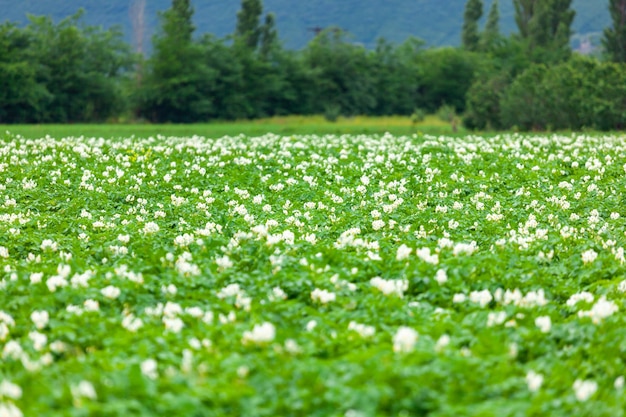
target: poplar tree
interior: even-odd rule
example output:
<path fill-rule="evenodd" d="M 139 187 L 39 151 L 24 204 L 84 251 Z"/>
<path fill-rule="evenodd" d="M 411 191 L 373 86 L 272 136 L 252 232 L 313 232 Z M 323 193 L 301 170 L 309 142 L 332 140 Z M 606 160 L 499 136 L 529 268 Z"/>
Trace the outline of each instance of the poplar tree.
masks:
<path fill-rule="evenodd" d="M 498 0 L 494 0 L 491 6 L 487 19 L 483 33 L 481 37 L 482 49 L 487 50 L 491 49 L 497 42 L 500 37 L 500 30 L 499 21 L 500 17 L 499 10 L 499 4 Z"/>
<path fill-rule="evenodd" d="M 609 0 L 609 9 L 612 21 L 612 27 L 605 29 L 602 42 L 608 56 L 612 61 L 620 63 L 626 62 L 626 0 Z"/>
<path fill-rule="evenodd" d="M 478 22 L 482 16 L 483 12 L 483 4 L 482 0 L 468 0 L 465 7 L 464 15 L 464 19 L 462 31 L 462 44 L 465 49 L 471 51 L 475 51 L 479 49 L 480 37 L 478 26 Z"/>
<path fill-rule="evenodd" d="M 260 53 L 262 57 L 267 58 L 278 42 L 278 38 L 277 31 L 275 27 L 275 17 L 273 13 L 268 13 L 265 17 L 265 22 L 261 29 L 260 36 Z"/>
<path fill-rule="evenodd" d="M 263 10 L 263 8 L 261 0 L 242 0 L 240 9 L 237 14 L 237 19 L 235 35 L 237 39 L 240 39 L 249 49 L 256 49 L 259 43 L 261 37 L 262 29 L 260 25 L 260 20 Z"/>
<path fill-rule="evenodd" d="M 571 52 L 570 39 L 572 32 L 571 26 L 575 16 L 575 11 L 571 8 L 572 0 L 513 0 L 515 11 L 515 18 L 519 31 L 520 37 L 524 40 L 533 60 L 543 62 L 560 61 L 568 57 Z"/>

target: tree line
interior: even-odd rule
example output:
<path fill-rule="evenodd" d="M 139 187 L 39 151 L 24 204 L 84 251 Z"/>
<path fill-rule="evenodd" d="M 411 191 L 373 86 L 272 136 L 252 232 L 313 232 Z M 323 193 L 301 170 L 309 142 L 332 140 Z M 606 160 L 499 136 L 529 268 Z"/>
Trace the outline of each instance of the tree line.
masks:
<path fill-rule="evenodd" d="M 261 0 L 242 0 L 234 33 L 226 38 L 195 34 L 191 0 L 173 0 L 170 8 L 160 14 L 160 27 L 153 39 L 151 54 L 146 58 L 134 53 L 118 28 L 106 29 L 82 24 L 81 12 L 56 24 L 48 17 L 32 17 L 24 28 L 10 23 L 0 24 L 0 123 L 66 123 L 141 120 L 157 123 L 185 123 L 254 118 L 293 114 L 323 114 L 331 121 L 342 115 L 418 115 L 442 110 L 460 116 L 467 127 L 478 129 L 623 129 L 626 119 L 626 42 L 626 0 L 609 0 L 613 24 L 603 35 L 604 56 L 599 59 L 574 55 L 570 47 L 571 25 L 575 15 L 570 0 L 514 0 L 518 32 L 506 37 L 500 33 L 498 0 L 493 0 L 482 31 L 480 26 L 484 5 L 482 0 L 467 0 L 464 13 L 461 47 L 429 48 L 417 37 L 397 45 L 381 39 L 372 51 L 355 43 L 347 33 L 336 27 L 321 31 L 301 51 L 283 49 L 272 12 L 265 14 Z"/>

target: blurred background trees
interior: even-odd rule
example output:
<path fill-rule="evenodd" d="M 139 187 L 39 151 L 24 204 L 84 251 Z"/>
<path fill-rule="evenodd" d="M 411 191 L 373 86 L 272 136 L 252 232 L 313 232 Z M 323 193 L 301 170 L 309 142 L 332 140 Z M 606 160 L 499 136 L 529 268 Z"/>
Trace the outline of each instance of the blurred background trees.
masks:
<path fill-rule="evenodd" d="M 31 16 L 28 24 L 21 27 L 8 23 L 0 25 L 0 123 L 69 123 L 138 120 L 162 123 L 185 123 L 254 118 L 293 114 L 324 114 L 329 121 L 341 116 L 366 115 L 410 115 L 437 114 L 454 121 L 458 113 L 467 127 L 474 129 L 624 129 L 626 117 L 626 0 L 609 0 L 613 25 L 604 31 L 604 56 L 582 57 L 572 53 L 570 42 L 574 13 L 571 0 L 514 0 L 517 32 L 506 36 L 500 32 L 499 2 L 493 0 L 483 21 L 484 0 L 467 0 L 460 47 L 428 48 L 423 41 L 412 37 L 397 45 L 381 39 L 372 50 L 354 42 L 350 34 L 338 28 L 314 28 L 311 41 L 301 50 L 284 49 L 273 13 L 265 13 L 261 0 L 241 0 L 234 33 L 222 39 L 208 34 L 197 35 L 193 23 L 194 10 L 191 0 L 173 0 L 170 8 L 160 14 L 160 24 L 147 57 L 142 43 L 135 53 L 124 41 L 120 30 L 84 25 L 80 13 L 55 24 L 50 18 Z M 133 19 L 136 39 L 142 39 L 143 2 L 137 2 Z"/>

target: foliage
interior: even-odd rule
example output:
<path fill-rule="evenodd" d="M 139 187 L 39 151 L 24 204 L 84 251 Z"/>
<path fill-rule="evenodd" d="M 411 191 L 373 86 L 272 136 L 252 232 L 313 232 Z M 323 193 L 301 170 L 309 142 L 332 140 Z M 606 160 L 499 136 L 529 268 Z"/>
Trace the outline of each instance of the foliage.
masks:
<path fill-rule="evenodd" d="M 604 36 L 602 42 L 607 54 L 612 61 L 622 63 L 626 63 L 626 0 L 609 0 L 609 9 L 612 21 L 612 27 L 609 27 L 604 30 Z"/>
<path fill-rule="evenodd" d="M 483 14 L 483 4 L 482 0 L 468 0 L 465 6 L 462 33 L 462 46 L 469 51 L 475 51 L 479 50 L 480 38 L 478 23 Z"/>
<path fill-rule="evenodd" d="M 626 101 L 624 100 L 626 75 L 626 69 L 622 66 L 614 63 L 602 62 L 587 58 L 577 58 L 556 66 L 548 67 L 541 64 L 532 66 L 514 80 L 503 96 L 500 104 L 502 123 L 505 128 L 515 126 L 525 130 L 564 129 L 583 129 L 610 130 L 623 128 L 626 115 Z"/>
<path fill-rule="evenodd" d="M 616 416 L 625 408 L 623 330 L 626 323 L 623 186 L 626 147 L 623 136 L 502 135 L 487 137 L 329 135 L 281 136 L 270 134 L 258 137 L 130 137 L 113 140 L 86 137 L 26 139 L 6 134 L 0 142 L 0 163 L 7 178 L 0 225 L 0 338 L 2 389 L 0 408 L 7 415 L 68 416 L 99 415 L 319 416 L 340 415 L 487 415 Z"/>
<path fill-rule="evenodd" d="M 490 51 L 497 46 L 500 41 L 502 36 L 500 32 L 500 23 L 499 0 L 493 0 L 488 14 L 483 33 L 481 34 L 480 41 L 480 50 L 485 51 Z"/>
<path fill-rule="evenodd" d="M 514 0 L 515 18 L 520 36 L 524 40 L 528 53 L 534 62 L 552 63 L 560 62 L 569 57 L 571 50 L 569 43 L 572 32 L 571 28 L 576 12 L 571 8 L 572 0 Z"/>
<path fill-rule="evenodd" d="M 209 93 L 214 72 L 202 62 L 202 51 L 193 39 L 194 26 L 192 22 L 193 8 L 188 0 L 173 0 L 171 8 L 161 14 L 162 32 L 156 35 L 153 40 L 154 52 L 146 64 L 142 84 L 138 92 L 139 113 L 150 121 L 163 122 L 187 123 L 208 118 L 213 105 Z"/>
<path fill-rule="evenodd" d="M 450 48 L 440 48 L 425 51 L 419 58 L 421 64 L 419 68 L 420 72 L 419 103 L 421 107 L 431 112 L 435 111 L 444 105 L 450 105 L 461 114 L 465 109 L 465 96 L 473 82 L 476 74 L 480 69 L 482 59 L 480 55 L 460 49 Z"/>
<path fill-rule="evenodd" d="M 510 83 L 510 77 L 507 72 L 500 72 L 495 74 L 483 75 L 477 78 L 470 88 L 467 94 L 467 109 L 463 121 L 464 125 L 470 129 L 485 130 L 498 130 L 502 128 L 500 103 L 504 94 Z"/>
<path fill-rule="evenodd" d="M 23 29 L 10 24 L 0 26 L 0 83 L 4 85 L 0 90 L 0 120 L 7 123 L 28 122 L 63 122 L 104 121 L 121 113 L 126 108 L 125 95 L 122 89 L 124 78 L 134 61 L 128 45 L 123 42 L 121 32 L 116 29 L 106 31 L 96 27 L 86 26 L 80 23 L 81 12 L 56 24 L 48 17 L 30 17 L 30 23 Z"/>

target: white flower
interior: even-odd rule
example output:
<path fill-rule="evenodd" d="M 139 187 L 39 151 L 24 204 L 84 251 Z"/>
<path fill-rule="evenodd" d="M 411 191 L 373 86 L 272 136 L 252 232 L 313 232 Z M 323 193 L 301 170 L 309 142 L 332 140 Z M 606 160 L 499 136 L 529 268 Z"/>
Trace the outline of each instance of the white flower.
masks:
<path fill-rule="evenodd" d="M 49 320 L 49 314 L 47 311 L 43 310 L 44 311 L 33 311 L 33 312 L 30 317 L 34 324 L 37 329 L 43 329 L 47 324 Z"/>
<path fill-rule="evenodd" d="M 23 417 L 23 414 L 20 409 L 16 407 L 13 403 L 9 402 L 4 403 L 0 401 L 0 416 L 5 417 Z"/>
<path fill-rule="evenodd" d="M 596 324 L 617 312 L 619 308 L 614 302 L 606 300 L 606 296 L 603 296 L 595 303 L 590 311 L 579 311 L 578 314 L 579 317 L 590 317 L 595 325 Z"/>
<path fill-rule="evenodd" d="M 591 303 L 594 301 L 594 297 L 591 293 L 583 291 L 583 292 L 578 293 L 574 294 L 567 300 L 566 305 L 571 307 L 575 306 L 578 302 L 583 301 L 587 303 Z"/>
<path fill-rule="evenodd" d="M 180 318 L 176 317 L 163 317 L 162 320 L 165 326 L 166 331 L 168 331 L 174 333 L 179 333 L 182 329 L 184 327 L 184 323 Z"/>
<path fill-rule="evenodd" d="M 489 312 L 488 317 L 487 323 L 487 327 L 494 327 L 492 326 L 503 324 L 506 319 L 507 315 L 505 311 L 501 311 L 499 312 Z"/>
<path fill-rule="evenodd" d="M 469 244 L 463 243 L 456 243 L 453 249 L 453 255 L 456 256 L 463 254 L 468 255 L 474 254 L 473 253 L 478 250 L 478 247 L 475 241 L 473 241 Z"/>
<path fill-rule="evenodd" d="M 404 244 L 403 244 L 397 249 L 396 260 L 400 261 L 405 259 L 408 258 L 412 251 L 413 250 Z"/>
<path fill-rule="evenodd" d="M 157 361 L 151 358 L 145 360 L 140 364 L 140 368 L 143 375 L 149 378 L 154 380 L 158 377 L 157 368 Z"/>
<path fill-rule="evenodd" d="M 493 297 L 489 290 L 485 289 L 486 290 L 478 291 L 472 291 L 469 296 L 470 301 L 478 304 L 482 307 L 484 307 L 490 303 L 493 299 Z"/>
<path fill-rule="evenodd" d="M 0 397 L 10 398 L 14 400 L 20 399 L 22 395 L 22 389 L 17 385 L 7 380 L 3 380 L 0 384 Z M 2 416 L 1 412 L 0 416 Z"/>
<path fill-rule="evenodd" d="M 581 254 L 582 260 L 584 264 L 586 264 L 594 262 L 598 255 L 593 249 L 589 249 Z"/>
<path fill-rule="evenodd" d="M 233 263 L 228 256 L 229 255 L 224 255 L 224 256 L 216 258 L 215 262 L 218 267 L 220 271 L 230 268 L 234 265 Z"/>
<path fill-rule="evenodd" d="M 274 340 L 276 332 L 275 327 L 272 323 L 268 322 L 263 322 L 265 323 L 255 325 L 251 331 L 245 331 L 242 338 L 242 344 L 250 343 L 261 344 L 270 342 Z"/>
<path fill-rule="evenodd" d="M 143 232 L 146 234 L 152 234 L 157 232 L 161 229 L 160 228 L 155 222 L 149 222 L 144 225 Z"/>
<path fill-rule="evenodd" d="M 380 277 L 375 277 L 370 280 L 370 284 L 386 295 L 390 295 L 394 294 L 401 298 L 403 297 L 405 291 L 408 290 L 409 283 L 408 280 L 386 280 Z"/>
<path fill-rule="evenodd" d="M 437 341 L 435 345 L 435 351 L 440 352 L 446 347 L 448 346 L 451 340 L 450 336 L 446 334 L 443 334 Z"/>
<path fill-rule="evenodd" d="M 550 332 L 552 323 L 551 322 L 551 318 L 548 316 L 540 316 L 535 319 L 535 325 L 539 328 L 541 332 L 546 333 Z"/>
<path fill-rule="evenodd" d="M 285 348 L 286 351 L 291 354 L 297 354 L 301 352 L 302 350 L 295 340 L 291 339 L 287 339 L 284 344 Z"/>
<path fill-rule="evenodd" d="M 315 288 L 311 293 L 311 299 L 322 304 L 326 304 L 328 303 L 336 300 L 336 294 L 332 292 L 323 289 Z"/>
<path fill-rule="evenodd" d="M 43 273 L 39 272 L 38 273 L 32 272 L 34 273 L 31 273 L 29 278 L 31 285 L 37 284 L 41 282 L 43 277 Z"/>
<path fill-rule="evenodd" d="M 467 298 L 465 294 L 461 293 L 456 293 L 458 294 L 454 294 L 452 302 L 455 303 L 461 303 L 465 302 Z"/>
<path fill-rule="evenodd" d="M 72 394 L 72 395 L 75 400 L 83 399 L 84 398 L 93 400 L 97 399 L 96 391 L 92 384 L 89 381 L 83 380 L 78 383 L 79 384 L 69 386 Z"/>
<path fill-rule="evenodd" d="M 101 294 L 107 298 L 111 299 L 115 299 L 118 298 L 122 291 L 118 288 L 110 285 L 106 287 L 101 290 Z"/>
<path fill-rule="evenodd" d="M 0 246 L 0 257 L 5 258 L 9 258 L 9 252 L 7 248 L 2 246 Z"/>
<path fill-rule="evenodd" d="M 275 302 L 273 301 L 283 300 L 287 299 L 287 295 L 283 289 L 277 286 L 273 288 L 268 297 L 269 301 Z"/>
<path fill-rule="evenodd" d="M 29 333 L 29 337 L 33 343 L 33 346 L 36 351 L 39 351 L 43 349 L 46 345 L 48 340 L 47 336 L 41 333 L 34 331 Z"/>
<path fill-rule="evenodd" d="M 435 281 L 440 285 L 442 285 L 446 283 L 448 278 L 447 275 L 446 271 L 443 269 L 439 269 L 436 273 L 435 277 Z"/>
<path fill-rule="evenodd" d="M 9 340 L 5 345 L 3 349 L 2 356 L 5 360 L 8 357 L 12 359 L 20 359 L 24 353 L 22 347 L 17 341 L 13 340 Z"/>
<path fill-rule="evenodd" d="M 419 249 L 416 250 L 417 257 L 427 263 L 431 264 L 436 265 L 439 263 L 439 259 L 438 254 L 431 254 L 430 252 L 430 248 L 426 247 Z"/>
<path fill-rule="evenodd" d="M 83 304 L 85 311 L 99 311 L 100 308 L 99 303 L 98 301 L 91 299 L 87 299 L 89 300 L 85 300 L 85 302 Z"/>
<path fill-rule="evenodd" d="M 413 329 L 409 327 L 401 326 L 393 337 L 393 348 L 394 352 L 401 353 L 406 353 L 411 352 L 414 348 L 418 338 L 418 332 Z"/>
<path fill-rule="evenodd" d="M 374 220 L 372 223 L 372 227 L 374 231 L 377 231 L 381 229 L 385 226 L 385 222 L 383 220 L 377 219 L 379 220 Z"/>
<path fill-rule="evenodd" d="M 614 388 L 617 390 L 622 390 L 624 386 L 625 382 L 625 380 L 624 376 L 620 376 L 616 378 L 614 382 Z"/>
<path fill-rule="evenodd" d="M 597 390 L 598 386 L 596 382 L 591 380 L 582 380 L 576 379 L 573 385 L 573 387 L 575 394 L 577 400 L 583 402 L 587 401 Z"/>
<path fill-rule="evenodd" d="M 46 239 L 44 240 L 43 240 L 40 247 L 41 247 L 41 249 L 45 251 L 46 250 L 57 251 L 58 247 L 57 243 L 50 239 Z"/>
<path fill-rule="evenodd" d="M 543 375 L 535 372 L 531 370 L 527 374 L 525 378 L 529 391 L 534 392 L 538 391 L 540 388 L 542 384 L 544 379 Z"/>
<path fill-rule="evenodd" d="M 305 327 L 307 331 L 311 332 L 317 325 L 317 321 L 313 320 L 310 320 L 306 325 Z"/>
<path fill-rule="evenodd" d="M 357 332 L 361 337 L 366 338 L 373 336 L 375 333 L 375 328 L 372 326 L 367 325 L 351 321 L 348 326 L 348 329 Z"/>
<path fill-rule="evenodd" d="M 122 326 L 127 330 L 131 332 L 135 332 L 144 325 L 141 319 L 136 317 L 132 314 L 129 314 L 125 316 L 124 317 L 122 321 Z"/>

